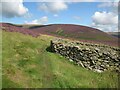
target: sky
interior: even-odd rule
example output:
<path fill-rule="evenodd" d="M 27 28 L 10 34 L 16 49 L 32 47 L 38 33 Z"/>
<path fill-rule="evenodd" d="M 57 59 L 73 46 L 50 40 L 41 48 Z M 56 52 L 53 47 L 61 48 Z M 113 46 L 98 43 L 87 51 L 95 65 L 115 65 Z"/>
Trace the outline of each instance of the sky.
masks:
<path fill-rule="evenodd" d="M 22 0 L 17 0 L 17 3 L 16 0 L 10 0 L 12 1 L 1 2 L 0 8 L 2 8 L 2 10 L 0 10 L 0 16 L 1 14 L 0 22 L 5 22 L 17 24 L 46 24 L 74 24 L 88 26 L 100 29 L 101 30 L 107 32 L 113 32 L 118 31 L 118 2 L 97 2 L 94 0 L 89 0 L 92 2 L 85 1 L 87 2 L 65 2 L 65 0 L 52 0 L 52 2 L 46 2 L 48 1 L 42 2 L 26 2 Z"/>

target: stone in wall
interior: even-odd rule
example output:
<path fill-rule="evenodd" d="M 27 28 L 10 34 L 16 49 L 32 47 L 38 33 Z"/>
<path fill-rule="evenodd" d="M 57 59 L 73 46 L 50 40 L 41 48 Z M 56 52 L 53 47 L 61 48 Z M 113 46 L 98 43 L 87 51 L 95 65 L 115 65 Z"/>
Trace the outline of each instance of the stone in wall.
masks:
<path fill-rule="evenodd" d="M 106 46 L 108 45 L 96 44 L 86 43 L 84 42 L 72 41 L 61 39 L 51 40 L 51 44 L 50 46 L 52 51 L 57 53 L 67 58 L 71 61 L 75 62 L 76 64 L 88 69 L 91 70 L 98 72 L 102 72 L 108 70 L 114 70 L 118 72 L 120 72 L 120 59 L 119 55 L 120 49 L 116 47 Z"/>

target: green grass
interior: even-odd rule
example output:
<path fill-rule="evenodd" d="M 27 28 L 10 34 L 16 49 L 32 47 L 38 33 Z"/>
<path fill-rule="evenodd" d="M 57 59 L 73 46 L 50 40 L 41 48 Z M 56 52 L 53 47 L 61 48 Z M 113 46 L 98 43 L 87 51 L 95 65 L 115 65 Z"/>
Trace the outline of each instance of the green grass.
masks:
<path fill-rule="evenodd" d="M 70 62 L 65 58 L 57 54 L 48 51 L 50 50 L 46 49 L 49 47 L 50 41 L 50 40 L 54 38 L 55 37 L 45 35 L 41 35 L 41 36 L 37 38 L 33 38 L 33 37 L 27 35 L 27 36 L 24 35 L 19 33 L 3 32 L 3 36 L 2 49 L 3 49 L 2 54 L 2 64 L 3 74 L 2 83 L 3 88 L 16 88 L 14 87 L 23 88 L 70 88 L 113 88 L 118 87 L 117 79 L 118 81 L 117 73 L 108 71 L 103 73 L 98 73 L 88 70 L 85 69 L 79 66 L 74 65 L 72 62 Z"/>
<path fill-rule="evenodd" d="M 2 87 L 2 30 L 0 30 L 0 90 Z"/>
<path fill-rule="evenodd" d="M 64 35 L 64 29 L 63 31 L 60 27 L 58 30 L 57 29 L 55 33 L 59 35 Z"/>

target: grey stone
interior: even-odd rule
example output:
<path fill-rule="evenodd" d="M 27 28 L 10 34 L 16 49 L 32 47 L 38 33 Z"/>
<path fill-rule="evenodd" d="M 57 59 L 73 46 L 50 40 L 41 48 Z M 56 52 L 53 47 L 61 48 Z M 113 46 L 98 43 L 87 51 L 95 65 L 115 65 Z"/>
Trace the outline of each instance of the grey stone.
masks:
<path fill-rule="evenodd" d="M 117 70 L 119 70 L 120 72 L 119 68 L 120 70 L 119 64 L 120 66 L 120 58 L 118 54 L 120 50 L 119 48 L 117 48 L 105 45 L 99 44 L 95 44 L 80 42 L 77 41 L 76 43 L 75 41 L 73 42 L 62 39 L 58 38 L 60 39 L 52 40 L 51 42 L 51 46 L 50 46 L 52 50 L 53 51 L 69 59 L 70 62 L 77 62 L 77 65 L 79 65 L 85 68 L 98 72 L 104 71 L 109 69 L 110 68 Z"/>

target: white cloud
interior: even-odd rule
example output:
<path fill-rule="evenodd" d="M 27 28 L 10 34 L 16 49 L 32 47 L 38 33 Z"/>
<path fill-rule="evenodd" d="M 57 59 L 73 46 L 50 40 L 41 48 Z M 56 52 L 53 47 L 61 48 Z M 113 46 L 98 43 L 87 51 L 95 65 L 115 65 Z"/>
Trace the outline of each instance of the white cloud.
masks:
<path fill-rule="evenodd" d="M 54 17 L 58 17 L 58 14 L 54 14 Z"/>
<path fill-rule="evenodd" d="M 1 5 L 0 8 L 2 8 L 2 10 L 0 12 L 1 15 L 8 18 L 17 17 L 19 17 L 25 15 L 28 11 L 28 10 L 23 4 L 23 0 L 17 0 L 17 3 L 16 0 L 12 0 L 8 2 L 0 2 Z M 3 1 L 4 0 L 2 0 L 2 1 Z"/>
<path fill-rule="evenodd" d="M 106 7 L 104 8 L 109 7 L 118 7 L 118 2 L 104 2 L 99 5 L 98 6 L 98 7 L 102 8 Z"/>
<path fill-rule="evenodd" d="M 118 26 L 116 25 L 104 25 L 98 24 L 96 25 L 93 21 L 92 26 L 93 27 L 99 29 L 105 32 L 117 32 L 118 30 Z"/>
<path fill-rule="evenodd" d="M 23 0 L 26 2 L 51 2 L 56 1 L 60 2 L 58 1 L 71 2 L 111 2 L 116 1 L 114 2 L 119 2 L 119 0 Z M 5 2 L 9 2 L 10 0 L 2 0 Z M 17 1 L 18 0 L 16 0 L 16 1 Z M 13 1 L 11 1 L 11 2 L 12 2 Z"/>
<path fill-rule="evenodd" d="M 82 19 L 78 16 L 74 16 L 73 18 L 77 20 L 81 20 Z"/>
<path fill-rule="evenodd" d="M 107 25 L 111 25 L 119 23 L 118 22 L 118 15 L 117 15 L 112 12 L 95 12 L 95 13 L 92 17 L 94 23 L 96 24 Z"/>
<path fill-rule="evenodd" d="M 109 31 L 113 32 L 114 31 L 118 31 L 118 24 L 119 26 L 118 21 L 118 13 L 119 15 L 118 11 L 119 13 L 118 9 L 119 11 L 120 9 L 117 8 L 119 7 L 118 4 L 119 6 L 118 2 L 119 0 L 114 1 L 116 0 L 109 2 L 103 2 L 97 6 L 100 8 L 104 8 L 112 11 L 108 12 L 97 12 L 93 15 L 92 19 L 93 17 L 93 22 L 92 26 L 93 26 L 100 29 L 104 31 Z"/>
<path fill-rule="evenodd" d="M 95 12 L 95 13 L 92 17 L 93 22 L 92 25 L 94 27 L 100 29 L 104 31 L 118 31 L 118 15 L 114 14 L 116 13 L 110 12 Z"/>
<path fill-rule="evenodd" d="M 28 22 L 29 21 L 25 21 L 25 24 L 44 24 L 48 22 L 48 17 L 46 16 L 42 17 L 40 19 L 36 19 L 32 21 Z"/>
<path fill-rule="evenodd" d="M 108 8 L 113 12 L 117 14 L 118 14 L 118 2 L 114 2 L 116 1 L 112 2 L 103 2 L 97 6 L 100 8 L 104 8 L 107 9 Z"/>
<path fill-rule="evenodd" d="M 66 3 L 62 1 L 52 1 L 54 2 L 50 2 L 40 3 L 38 8 L 40 9 L 38 10 L 42 10 L 46 12 L 57 13 L 60 11 L 66 10 L 68 7 Z"/>

